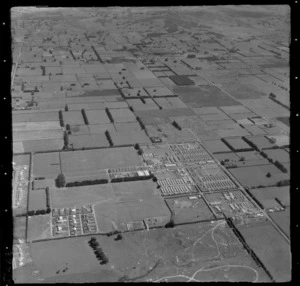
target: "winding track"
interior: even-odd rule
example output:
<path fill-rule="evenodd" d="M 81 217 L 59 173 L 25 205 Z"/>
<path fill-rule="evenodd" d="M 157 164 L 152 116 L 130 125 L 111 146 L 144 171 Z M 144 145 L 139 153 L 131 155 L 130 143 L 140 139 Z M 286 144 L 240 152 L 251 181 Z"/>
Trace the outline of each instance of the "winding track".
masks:
<path fill-rule="evenodd" d="M 223 265 L 214 267 L 212 268 L 206 269 L 209 265 L 201 268 L 197 270 L 190 276 L 180 274 L 162 277 L 152 282 L 159 282 L 163 280 L 166 280 L 179 277 L 189 279 L 185 282 L 192 282 L 190 281 L 197 282 L 202 282 L 201 280 L 195 279 L 195 277 L 198 273 L 202 272 L 206 272 L 227 267 L 228 268 L 232 267 L 235 268 L 244 268 L 249 269 L 255 273 L 255 279 L 251 282 L 257 282 L 259 275 L 257 271 L 253 268 L 249 266 L 244 265 L 226 264 L 228 265 Z M 219 244 L 214 237 L 214 232 L 217 228 L 218 226 L 226 224 L 225 223 L 225 221 L 221 221 L 223 222 L 220 222 L 212 228 L 205 232 L 198 240 L 193 243 L 192 247 L 193 247 L 206 235 L 210 232 L 211 232 L 211 237 L 217 246 L 218 254 L 217 256 L 221 256 L 221 254 L 219 248 Z M 190 247 L 186 249 L 186 250 L 190 248 Z"/>

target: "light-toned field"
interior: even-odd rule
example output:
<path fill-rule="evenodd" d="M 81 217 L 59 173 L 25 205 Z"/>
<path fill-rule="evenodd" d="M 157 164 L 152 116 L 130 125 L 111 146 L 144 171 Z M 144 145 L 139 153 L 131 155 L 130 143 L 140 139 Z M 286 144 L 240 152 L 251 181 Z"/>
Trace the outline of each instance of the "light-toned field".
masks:
<path fill-rule="evenodd" d="M 51 191 L 51 203 L 53 208 L 73 207 L 77 205 L 81 205 L 97 203 L 107 203 L 115 201 L 115 196 L 111 184 L 103 184 L 99 185 L 95 185 L 76 187 L 72 187 L 63 189 L 59 189 L 53 188 Z"/>
<path fill-rule="evenodd" d="M 36 215 L 38 216 L 33 216 L 28 218 L 28 220 L 27 237 L 29 241 L 33 241 L 48 238 L 52 237 L 51 236 L 50 216 L 51 215 Z"/>
<path fill-rule="evenodd" d="M 19 131 L 13 132 L 13 141 L 15 142 L 31 140 L 49 139 L 54 138 L 63 138 L 63 131 L 60 129 L 51 129 L 49 130 L 43 130 L 23 131 Z"/>

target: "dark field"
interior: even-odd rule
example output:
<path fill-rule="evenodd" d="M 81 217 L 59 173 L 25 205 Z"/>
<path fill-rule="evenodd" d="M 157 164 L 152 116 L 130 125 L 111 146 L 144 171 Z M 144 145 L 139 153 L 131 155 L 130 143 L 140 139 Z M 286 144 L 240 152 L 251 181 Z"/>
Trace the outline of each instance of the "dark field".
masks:
<path fill-rule="evenodd" d="M 185 103 L 190 107 L 213 106 L 230 106 L 237 105 L 237 102 L 233 99 L 215 87 L 206 85 L 207 86 L 191 87 L 178 87 L 174 88 L 174 91 L 182 100 Z"/>
<path fill-rule="evenodd" d="M 276 119 L 280 120 L 280 121 L 288 126 L 290 126 L 290 118 L 288 117 L 279 117 Z"/>

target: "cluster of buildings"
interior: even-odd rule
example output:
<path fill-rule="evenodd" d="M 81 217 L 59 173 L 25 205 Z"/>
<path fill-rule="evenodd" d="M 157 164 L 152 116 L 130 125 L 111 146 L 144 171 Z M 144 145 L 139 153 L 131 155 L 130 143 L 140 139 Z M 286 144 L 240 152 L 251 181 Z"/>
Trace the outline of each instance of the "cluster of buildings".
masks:
<path fill-rule="evenodd" d="M 86 234 L 90 234 L 98 232 L 98 230 L 94 212 L 92 206 L 84 206 L 80 207 L 68 208 L 59 209 L 55 209 L 52 211 L 52 215 L 51 228 L 53 237 L 62 236 L 72 236 Z"/>

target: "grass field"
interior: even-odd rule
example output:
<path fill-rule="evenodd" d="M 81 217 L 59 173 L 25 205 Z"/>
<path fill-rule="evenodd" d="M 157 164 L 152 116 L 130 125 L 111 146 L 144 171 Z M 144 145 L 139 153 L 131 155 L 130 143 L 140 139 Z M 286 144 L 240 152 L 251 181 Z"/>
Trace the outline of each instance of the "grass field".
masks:
<path fill-rule="evenodd" d="M 226 138 L 225 140 L 231 147 L 234 151 L 248 150 L 250 151 L 254 149 L 248 145 L 242 138 Z"/>
<path fill-rule="evenodd" d="M 262 203 L 263 206 L 271 201 L 272 202 L 277 198 L 283 206 L 289 207 L 290 205 L 290 187 L 289 186 L 285 187 L 273 187 L 260 189 L 253 189 L 249 191 L 254 195 L 256 199 Z"/>
<path fill-rule="evenodd" d="M 90 134 L 89 126 L 85 125 L 79 125 L 75 124 L 70 126 L 70 130 L 72 135 L 83 135 Z"/>
<path fill-rule="evenodd" d="M 91 272 L 98 271 L 101 273 L 101 269 L 109 269 L 108 266 L 104 266 L 100 265 L 88 243 L 89 237 L 78 237 L 78 238 L 54 240 L 43 242 L 36 242 L 31 245 L 31 253 L 35 264 L 40 271 L 40 276 L 44 278 L 53 277 L 68 274 L 76 274 L 84 272 Z"/>
<path fill-rule="evenodd" d="M 137 143 L 142 144 L 147 144 L 151 143 L 150 139 L 148 137 L 145 132 L 146 131 L 140 130 L 133 130 L 129 131 L 122 130 L 124 131 L 116 132 L 112 132 L 112 131 L 109 133 L 113 142 L 114 147 L 115 146 L 130 145 L 128 144 L 133 145 Z"/>
<path fill-rule="evenodd" d="M 141 165 L 142 161 L 133 147 L 123 147 L 121 148 L 113 148 L 105 149 L 89 150 L 69 152 L 61 152 L 62 172 L 67 176 L 73 173 L 89 173 L 90 171 L 94 171 L 108 168 L 112 168 L 130 166 L 134 166 Z"/>
<path fill-rule="evenodd" d="M 75 136 L 69 135 L 69 144 L 75 149 L 87 148 L 104 147 L 109 147 L 109 142 L 108 142 L 105 134 L 103 134 L 99 133 L 100 134 L 75 135 L 77 136 Z"/>
<path fill-rule="evenodd" d="M 12 147 L 13 151 L 13 154 L 24 153 L 24 147 L 22 142 L 13 142 L 13 149 Z"/>
<path fill-rule="evenodd" d="M 193 222 L 200 221 L 209 220 L 213 220 L 214 216 L 206 204 L 203 199 L 190 199 L 187 197 L 179 197 L 181 198 L 167 199 L 166 198 L 166 202 L 173 213 L 174 215 L 174 223 L 176 224 Z"/>
<path fill-rule="evenodd" d="M 50 130 L 61 129 L 61 127 L 58 120 L 56 121 L 51 121 L 33 122 L 21 122 L 13 124 L 13 131 L 24 131 L 43 130 Z"/>
<path fill-rule="evenodd" d="M 266 150 L 264 151 L 270 159 L 271 159 L 275 162 L 276 161 L 283 163 L 288 163 L 290 160 L 290 154 L 284 150 L 282 149 L 275 149 L 273 150 Z"/>
<path fill-rule="evenodd" d="M 206 147 L 211 153 L 222 153 L 231 152 L 231 150 L 220 140 L 211 140 L 209 141 L 203 141 L 203 143 Z"/>
<path fill-rule="evenodd" d="M 52 153 L 34 154 L 32 159 L 33 161 L 32 175 L 35 177 L 56 178 L 57 176 L 60 172 L 60 162 L 59 153 L 57 152 L 50 152 Z"/>
<path fill-rule="evenodd" d="M 244 84 L 239 84 L 233 83 L 235 84 L 227 83 L 223 83 L 222 86 L 223 89 L 237 99 L 258 99 L 261 97 L 266 95 L 265 93 L 261 92 L 259 88 L 257 86 L 250 84 L 242 83 Z"/>
<path fill-rule="evenodd" d="M 288 282 L 291 278 L 291 259 L 290 246 L 270 223 L 263 223 L 265 224 L 246 227 L 244 226 L 237 226 L 247 243 L 252 249 L 260 259 L 265 266 L 270 272 L 276 282 Z"/>
<path fill-rule="evenodd" d="M 141 221 L 148 218 L 159 217 L 162 221 L 162 226 L 169 221 L 170 213 L 159 192 L 156 188 L 156 184 L 151 181 L 141 181 L 139 182 L 135 182 L 117 183 L 111 184 L 114 196 L 114 200 L 101 202 L 95 205 L 95 212 L 98 225 L 101 232 L 113 231 L 114 227 L 122 229 L 121 224 L 137 221 Z"/>
<path fill-rule="evenodd" d="M 140 123 L 134 122 L 130 122 L 126 123 L 115 123 L 114 126 L 117 132 L 125 132 L 136 131 L 140 131 L 141 129 L 140 125 L 138 124 Z"/>
<path fill-rule="evenodd" d="M 266 165 L 254 166 L 248 167 L 244 167 L 229 169 L 230 173 L 244 186 L 255 187 L 262 185 L 263 186 L 270 186 L 276 184 L 279 180 L 289 179 L 288 175 L 283 173 L 277 168 L 273 165 L 270 164 Z M 270 177 L 266 177 L 267 173 L 269 173 L 272 175 Z"/>
<path fill-rule="evenodd" d="M 270 216 L 273 220 L 282 230 L 289 238 L 290 236 L 290 221 L 291 223 L 290 216 L 290 207 L 289 207 L 284 210 L 284 211 L 269 213 Z"/>
<path fill-rule="evenodd" d="M 87 110 L 85 111 L 89 124 L 105 124 L 110 123 L 110 120 L 107 115 L 105 110 Z"/>
<path fill-rule="evenodd" d="M 212 223 L 203 223 L 180 226 L 176 228 L 166 229 L 156 229 L 133 232 L 122 234 L 122 240 L 115 241 L 113 237 L 97 236 L 97 240 L 110 261 L 109 265 L 111 269 L 115 269 L 121 279 L 118 281 L 130 282 L 155 281 L 159 282 L 167 281 L 171 282 L 180 280 L 185 282 L 192 278 L 197 281 L 214 281 L 218 280 L 225 281 L 269 281 L 262 270 L 258 268 L 252 260 L 244 250 L 231 231 L 223 221 Z M 82 246 L 78 246 L 80 252 Z"/>
<path fill-rule="evenodd" d="M 288 126 L 290 126 L 290 117 L 278 117 L 277 119 L 282 122 Z"/>
<path fill-rule="evenodd" d="M 215 153 L 214 156 L 216 159 L 220 161 L 228 159 L 229 160 L 235 161 L 239 160 L 239 157 L 233 152 L 229 152 L 231 153 L 221 153 L 219 154 Z M 205 143 L 204 144 L 205 146 Z"/>
<path fill-rule="evenodd" d="M 84 122 L 81 111 L 66 111 L 68 112 L 62 111 L 64 123 L 66 126 L 66 124 L 75 125 L 73 124 L 80 125 L 84 125 Z"/>
<path fill-rule="evenodd" d="M 185 103 L 190 107 L 213 106 L 228 106 L 237 105 L 237 102 L 226 94 L 221 91 L 213 86 L 205 85 L 195 87 L 174 87 L 174 91 L 182 100 Z"/>
<path fill-rule="evenodd" d="M 57 189 L 55 188 L 51 189 L 51 204 L 52 208 L 72 207 L 77 205 L 81 205 L 97 203 L 106 203 L 115 201 L 115 196 L 111 184 L 103 184 L 99 185 L 95 185 L 76 187 L 72 187 L 64 189 Z"/>
<path fill-rule="evenodd" d="M 24 152 L 36 152 L 51 151 L 55 151 L 62 150 L 64 143 L 62 138 L 55 138 L 53 139 L 47 139 L 35 140 L 31 140 L 23 141 L 23 144 Z"/>
<path fill-rule="evenodd" d="M 258 147 L 260 150 L 265 149 L 273 148 L 277 144 L 272 143 L 264 136 L 247 136 L 246 138 Z"/>
<path fill-rule="evenodd" d="M 28 154 L 26 155 L 14 155 L 13 158 L 13 162 L 14 162 L 18 165 L 29 165 L 30 161 L 30 155 Z"/>
<path fill-rule="evenodd" d="M 111 131 L 115 131 L 115 128 L 113 124 L 111 123 L 102 123 L 104 124 L 89 125 L 88 127 L 91 134 L 105 133 L 106 130 Z"/>
<path fill-rule="evenodd" d="M 188 128 L 192 130 L 196 135 L 196 136 L 202 140 L 211 140 L 218 139 L 220 138 L 213 129 L 212 127 L 208 126 L 198 117 L 194 115 L 195 116 L 183 116 L 177 115 L 179 116 L 170 117 L 171 120 L 175 120 L 182 128 Z"/>
<path fill-rule="evenodd" d="M 135 122 L 136 120 L 136 118 L 134 114 L 128 109 L 123 108 L 121 109 L 111 109 L 110 112 L 115 122 Z"/>
<path fill-rule="evenodd" d="M 52 112 L 46 111 L 48 112 L 38 112 L 18 114 L 14 114 L 12 119 L 13 123 L 18 122 L 34 122 L 53 121 L 58 121 L 58 112 Z"/>
<path fill-rule="evenodd" d="M 35 191 L 30 191 L 29 196 L 29 203 L 28 210 L 35 210 L 33 211 L 40 210 L 46 210 L 46 191 L 44 190 L 33 190 Z"/>
<path fill-rule="evenodd" d="M 63 138 L 63 131 L 59 129 L 53 129 L 51 130 L 43 130 L 23 131 L 19 131 L 13 132 L 13 142 L 18 141 L 37 140 L 42 139 L 59 138 Z"/>
<path fill-rule="evenodd" d="M 27 237 L 29 241 L 33 241 L 41 239 L 50 238 L 51 236 L 50 219 L 50 215 L 40 215 L 36 216 L 33 216 L 28 218 L 28 222 Z"/>

